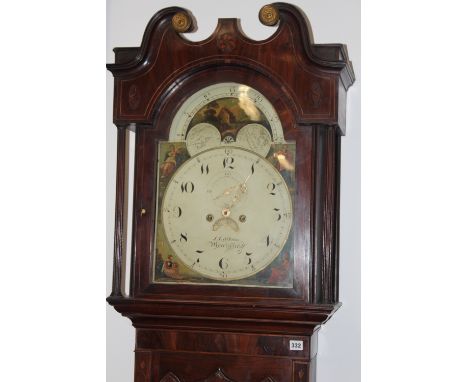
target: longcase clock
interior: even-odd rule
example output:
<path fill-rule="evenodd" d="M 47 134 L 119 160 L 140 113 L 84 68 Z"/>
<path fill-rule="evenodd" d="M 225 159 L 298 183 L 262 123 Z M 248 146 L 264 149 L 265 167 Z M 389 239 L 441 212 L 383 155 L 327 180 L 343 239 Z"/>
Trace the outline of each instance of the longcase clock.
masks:
<path fill-rule="evenodd" d="M 305 16 L 292 5 L 277 3 L 262 7 L 259 14 L 262 24 L 279 27 L 273 35 L 264 41 L 255 41 L 243 35 L 237 19 L 220 19 L 214 33 L 204 41 L 190 42 L 182 34 L 192 32 L 195 21 L 189 11 L 179 8 L 166 8 L 155 14 L 146 28 L 141 46 L 136 48 L 115 48 L 115 63 L 107 66 L 114 76 L 114 102 L 113 119 L 118 131 L 115 249 L 112 292 L 107 301 L 119 312 L 130 319 L 136 329 L 135 382 L 197 382 L 220 381 L 243 382 L 315 382 L 315 362 L 317 351 L 317 331 L 339 307 L 338 285 L 340 141 L 345 131 L 346 92 L 355 79 L 344 44 L 313 44 Z M 124 211 L 127 185 L 125 170 L 127 129 L 135 134 L 135 155 L 132 245 L 129 295 L 123 294 Z"/>

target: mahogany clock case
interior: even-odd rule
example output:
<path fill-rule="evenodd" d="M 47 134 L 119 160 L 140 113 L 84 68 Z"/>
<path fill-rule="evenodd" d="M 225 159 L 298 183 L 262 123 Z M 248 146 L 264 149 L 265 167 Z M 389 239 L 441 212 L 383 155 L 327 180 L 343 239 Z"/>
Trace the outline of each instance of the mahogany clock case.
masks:
<path fill-rule="evenodd" d="M 220 19 L 213 35 L 201 42 L 189 42 L 173 26 L 174 17 L 181 14 L 187 16 L 188 32 L 195 23 L 188 11 L 176 7 L 163 9 L 153 17 L 146 28 L 141 46 L 136 48 L 115 48 L 115 64 L 107 64 L 114 77 L 114 123 L 118 129 L 115 245 L 112 293 L 107 300 L 117 311 L 130 318 L 137 329 L 137 349 L 136 380 L 146 381 L 151 374 L 155 380 L 176 381 L 178 377 L 170 374 L 177 368 L 194 380 L 234 380 L 306 381 L 303 375 L 313 375 L 315 330 L 330 318 L 339 306 L 339 213 L 341 136 L 345 133 L 346 93 L 354 81 L 354 73 L 344 44 L 313 44 L 308 21 L 297 7 L 275 2 L 274 8 L 278 13 L 279 22 L 277 31 L 265 41 L 254 41 L 243 35 L 238 19 Z M 152 283 L 151 262 L 155 239 L 156 202 L 158 142 L 168 140 L 170 126 L 176 112 L 189 96 L 204 87 L 221 82 L 235 82 L 252 87 L 267 97 L 281 120 L 285 139 L 296 143 L 296 189 L 293 218 L 294 234 L 294 284 L 292 288 L 252 288 L 216 285 L 165 285 Z M 129 296 L 124 296 L 122 278 L 123 262 L 127 143 L 127 129 L 135 133 L 135 159 L 132 244 Z M 293 338 L 301 338 L 305 345 L 303 352 L 291 354 L 287 346 Z M 274 378 L 246 366 L 256 363 L 263 364 L 263 370 L 276 370 Z M 218 364 L 219 370 L 209 378 L 203 366 L 196 372 L 196 363 L 211 368 Z M 193 360 L 188 366 L 184 352 L 189 352 Z M 277 370 L 280 362 L 285 362 L 283 370 L 289 377 Z M 204 357 L 205 352 L 216 354 L 215 359 Z"/>

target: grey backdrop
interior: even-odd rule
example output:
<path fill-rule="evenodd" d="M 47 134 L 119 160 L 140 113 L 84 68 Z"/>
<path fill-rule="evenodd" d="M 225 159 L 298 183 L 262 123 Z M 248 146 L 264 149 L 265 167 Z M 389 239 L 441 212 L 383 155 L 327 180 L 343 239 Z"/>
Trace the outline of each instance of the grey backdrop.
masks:
<path fill-rule="evenodd" d="M 297 5 L 308 15 L 316 43 L 346 43 L 358 79 L 348 93 L 347 134 L 342 141 L 341 227 L 340 299 L 344 305 L 321 330 L 319 335 L 318 382 L 360 382 L 360 176 L 360 77 L 360 0 L 305 0 L 288 2 Z M 273 33 L 274 29 L 263 26 L 257 19 L 258 9 L 269 2 L 256 0 L 216 1 L 184 0 L 175 1 L 141 0 L 137 1 L 121 0 L 107 0 L 107 33 L 106 62 L 114 62 L 112 48 L 116 46 L 139 46 L 146 25 L 155 12 L 165 7 L 177 5 L 189 9 L 197 19 L 198 32 L 186 36 L 193 40 L 200 40 L 209 36 L 215 28 L 218 17 L 236 17 L 241 19 L 244 32 L 253 39 L 264 39 Z M 107 382 L 133 382 L 133 362 L 134 330 L 130 322 L 107 305 Z M 107 228 L 107 268 L 106 291 L 108 296 L 111 289 L 112 273 L 116 140 L 116 130 L 112 123 L 112 108 L 113 82 L 111 74 L 107 73 Z"/>

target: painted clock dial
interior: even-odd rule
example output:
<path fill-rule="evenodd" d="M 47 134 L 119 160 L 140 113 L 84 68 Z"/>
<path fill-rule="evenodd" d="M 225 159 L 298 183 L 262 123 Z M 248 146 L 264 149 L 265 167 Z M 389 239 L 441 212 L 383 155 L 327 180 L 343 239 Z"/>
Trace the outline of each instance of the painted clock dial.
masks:
<path fill-rule="evenodd" d="M 188 96 L 176 112 L 171 125 L 168 142 L 159 142 L 159 152 L 156 238 L 153 273 L 153 282 L 235 285 L 257 287 L 292 288 L 293 282 L 294 246 L 292 236 L 292 216 L 295 187 L 295 143 L 284 141 L 282 124 L 273 106 L 265 96 L 255 89 L 244 84 L 229 82 L 222 82 L 205 87 Z"/>
<path fill-rule="evenodd" d="M 230 145 L 249 149 L 264 157 L 269 153 L 271 143 L 284 143 L 283 132 L 281 122 L 273 106 L 263 94 L 249 86 L 232 82 L 224 82 L 205 87 L 189 97 L 178 110 L 171 125 L 169 140 L 173 142 L 180 141 L 185 141 L 190 155 L 194 155 L 205 150 L 222 145 Z"/>
<path fill-rule="evenodd" d="M 188 268 L 209 279 L 226 281 L 243 279 L 256 274 L 273 262 L 283 248 L 290 233 L 292 222 L 292 202 L 288 186 L 279 171 L 269 162 L 252 151 L 237 147 L 219 147 L 204 151 L 182 164 L 169 181 L 163 197 L 161 208 L 163 229 L 169 244 L 176 257 Z"/>

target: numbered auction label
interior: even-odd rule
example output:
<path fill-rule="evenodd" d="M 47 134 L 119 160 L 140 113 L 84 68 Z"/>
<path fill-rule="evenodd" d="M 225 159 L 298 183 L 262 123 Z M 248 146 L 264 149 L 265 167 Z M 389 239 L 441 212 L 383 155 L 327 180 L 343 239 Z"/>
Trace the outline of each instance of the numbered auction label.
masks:
<path fill-rule="evenodd" d="M 289 343 L 289 347 L 291 351 L 302 351 L 303 349 L 303 341 L 301 340 L 290 340 Z"/>

